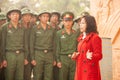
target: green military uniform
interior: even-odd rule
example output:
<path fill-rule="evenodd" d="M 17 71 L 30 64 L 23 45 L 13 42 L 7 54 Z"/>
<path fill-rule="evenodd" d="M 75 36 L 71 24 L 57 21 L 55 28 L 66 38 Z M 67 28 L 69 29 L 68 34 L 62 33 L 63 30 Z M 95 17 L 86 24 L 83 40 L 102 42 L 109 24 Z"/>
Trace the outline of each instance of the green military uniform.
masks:
<path fill-rule="evenodd" d="M 57 38 L 56 43 L 57 41 L 57 45 L 56 54 L 58 64 L 60 62 L 62 66 L 61 67 L 60 69 L 59 67 L 59 80 L 74 80 L 75 65 L 75 61 L 71 60 L 71 57 L 72 53 L 76 51 L 77 47 L 77 41 L 78 33 L 74 30 L 71 29 L 70 34 L 67 33 L 65 28 L 57 32 L 56 36 Z M 73 18 L 73 14 L 68 12 L 67 12 L 62 15 L 62 19 L 64 17 L 69 17 L 64 19 L 66 20 L 66 21 L 74 19 Z"/>
<path fill-rule="evenodd" d="M 44 74 L 44 80 L 52 80 L 53 68 L 54 52 L 54 37 L 55 39 L 54 29 L 47 25 L 47 29 L 45 31 L 40 24 L 38 25 L 36 26 L 38 27 L 34 27 L 31 31 L 30 40 L 30 48 L 31 56 L 32 60 L 35 60 L 36 61 L 36 65 L 35 65 L 33 70 L 34 80 L 41 80 Z"/>
<path fill-rule="evenodd" d="M 4 26 L 3 24 L 2 31 L 2 51 L 4 60 L 8 61 L 7 62 L 6 73 L 5 77 L 6 75 L 6 80 L 23 80 L 24 64 L 24 59 L 26 59 L 28 51 L 27 50 L 27 49 L 26 45 L 27 47 L 25 32 L 24 28 L 19 24 L 17 26 L 19 27 L 15 28 L 14 28 L 11 22 L 6 23 Z"/>
<path fill-rule="evenodd" d="M 70 80 L 74 80 L 74 76 L 75 66 L 75 62 L 71 60 L 71 54 L 76 51 L 77 41 L 77 36 L 78 36 L 77 32 L 76 32 L 73 30 L 70 35 L 66 33 L 65 29 L 61 29 L 63 30 L 58 31 L 56 37 L 57 35 L 57 52 L 56 50 L 57 56 L 57 62 L 61 62 L 62 64 L 62 68 L 59 69 L 59 80 Z M 69 79 L 68 78 L 69 75 Z"/>
<path fill-rule="evenodd" d="M 30 44 L 29 46 L 30 42 L 30 30 L 32 29 L 29 21 L 26 26 L 24 23 L 25 22 L 21 20 L 21 25 L 25 28 L 25 32 L 27 36 L 27 38 L 28 42 L 27 40 L 28 48 L 28 57 L 27 55 L 28 64 L 24 66 L 24 80 L 31 80 L 31 76 L 32 68 L 30 56 L 30 46 L 29 48 Z M 28 14 L 32 15 L 31 11 L 27 8 L 24 8 L 20 11 L 22 12 L 22 16 L 26 16 L 24 15 Z"/>
<path fill-rule="evenodd" d="M 60 21 L 60 13 L 55 11 L 54 10 L 51 14 L 50 22 L 50 26 L 54 29 L 55 29 L 55 33 L 60 30 L 60 27 L 58 25 Z M 53 80 L 59 80 L 59 69 L 56 64 L 53 68 Z M 51 19 L 52 17 L 55 18 L 52 16 L 57 16 L 58 18 L 58 22 L 54 23 L 52 23 Z M 55 51 L 56 49 L 56 44 L 55 46 Z M 56 59 L 55 60 L 56 62 Z"/>
<path fill-rule="evenodd" d="M 0 65 L 2 62 L 2 55 L 1 51 L 2 47 L 1 48 L 1 43 L 2 37 L 1 39 L 2 35 L 1 26 L 6 22 L 6 18 L 5 14 L 1 12 L 0 15 Z M 1 68 L 0 71 L 0 80 L 5 80 L 4 68 Z"/>

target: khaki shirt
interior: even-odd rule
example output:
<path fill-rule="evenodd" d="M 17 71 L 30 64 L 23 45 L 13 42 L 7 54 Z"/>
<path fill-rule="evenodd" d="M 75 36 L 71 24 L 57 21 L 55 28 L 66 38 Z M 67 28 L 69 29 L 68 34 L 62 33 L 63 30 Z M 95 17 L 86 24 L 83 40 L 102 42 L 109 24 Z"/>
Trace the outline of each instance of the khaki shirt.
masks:
<path fill-rule="evenodd" d="M 30 40 L 30 47 L 31 57 L 33 61 L 34 59 L 34 51 L 35 49 L 42 50 L 46 49 L 51 50 L 55 51 L 54 50 L 54 47 L 55 43 L 54 45 L 55 37 L 55 30 L 49 26 L 48 25 L 45 31 L 40 24 L 38 25 L 36 26 L 38 27 L 33 27 L 32 31 L 31 29 Z"/>
<path fill-rule="evenodd" d="M 2 26 L 2 41 L 1 39 L 2 45 L 1 43 L 2 49 L 2 53 L 4 56 L 4 60 L 5 58 L 5 52 L 6 50 L 11 51 L 9 50 L 13 51 L 18 50 L 23 50 L 25 53 L 26 54 L 28 53 L 27 46 L 29 44 L 25 43 L 27 42 L 27 40 L 25 32 L 25 28 L 21 26 L 20 22 L 17 27 L 18 28 L 14 28 L 10 22 L 7 23 Z M 26 55 L 25 56 L 26 59 Z"/>
<path fill-rule="evenodd" d="M 63 30 L 58 31 L 56 35 L 56 39 L 57 37 L 56 42 L 57 46 L 56 53 L 57 60 L 59 63 L 60 59 L 60 57 L 59 59 L 60 55 L 66 55 L 71 54 L 77 50 L 77 38 L 79 34 L 74 30 L 72 30 L 70 34 L 67 34 L 67 33 L 65 29 L 61 29 Z"/>

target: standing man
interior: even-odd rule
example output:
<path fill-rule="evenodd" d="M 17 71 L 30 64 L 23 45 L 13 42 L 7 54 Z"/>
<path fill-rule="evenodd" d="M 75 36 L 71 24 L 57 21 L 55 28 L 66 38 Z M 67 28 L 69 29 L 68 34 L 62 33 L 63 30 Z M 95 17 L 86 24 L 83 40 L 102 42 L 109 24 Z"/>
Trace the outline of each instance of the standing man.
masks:
<path fill-rule="evenodd" d="M 6 18 L 5 14 L 1 12 L 0 15 L 0 28 L 5 22 L 6 24 Z"/>
<path fill-rule="evenodd" d="M 1 44 L 1 42 L 2 38 L 1 40 L 2 33 L 1 35 L 2 30 L 1 32 L 1 26 L 6 22 L 6 18 L 5 13 L 4 15 L 1 11 L 0 16 L 0 80 L 5 80 L 4 69 L 2 65 L 2 57 L 1 48 L 2 50 Z"/>
<path fill-rule="evenodd" d="M 47 24 L 47 21 L 48 23 L 50 17 L 50 13 L 45 11 L 45 12 L 40 13 L 38 17 L 40 21 L 40 23 L 36 26 L 38 27 L 34 27 L 31 31 L 30 40 L 30 49 L 32 61 L 31 60 L 32 65 L 34 65 L 33 73 L 34 77 L 34 80 L 42 80 L 42 77 L 44 77 L 43 80 L 53 80 L 53 70 L 54 54 L 54 43 L 55 33 L 54 29 Z"/>
<path fill-rule="evenodd" d="M 57 35 L 57 41 L 56 39 L 57 45 L 56 53 L 57 57 L 57 65 L 59 68 L 59 80 L 74 80 L 75 64 L 75 60 L 74 62 L 71 58 L 71 54 L 76 51 L 77 44 L 77 40 L 78 34 L 75 30 L 72 29 L 73 24 L 74 14 L 71 12 L 66 12 L 62 14 L 62 20 L 63 18 L 62 22 L 63 20 L 64 29 L 61 30 L 57 32 L 56 37 Z"/>
<path fill-rule="evenodd" d="M 50 21 L 50 25 L 54 30 L 55 28 L 56 33 L 59 29 L 60 31 L 60 27 L 58 26 L 60 22 L 60 13 L 58 12 L 53 12 L 51 14 Z M 55 60 L 53 70 L 53 78 L 54 80 L 58 80 L 59 78 L 58 79 L 59 70 L 56 64 L 56 58 Z M 56 49 L 56 46 L 55 47 Z"/>
<path fill-rule="evenodd" d="M 31 18 L 30 23 L 32 27 L 37 25 L 37 21 L 38 17 L 37 19 L 37 14 L 33 13 L 32 14 Z"/>
<path fill-rule="evenodd" d="M 6 67 L 5 72 L 6 80 L 23 80 L 24 66 L 24 60 L 26 60 L 27 47 L 26 49 L 27 44 L 25 43 L 26 41 L 25 31 L 24 29 L 19 22 L 21 15 L 21 11 L 18 9 L 11 9 L 13 10 L 9 10 L 7 14 L 8 22 L 2 26 L 2 39 L 1 43 L 2 42 L 1 46 L 2 46 L 3 62 L 3 66 Z"/>
<path fill-rule="evenodd" d="M 53 12 L 51 13 L 50 22 L 50 26 L 56 30 L 60 30 L 60 27 L 58 26 L 60 22 L 60 13 L 58 12 Z"/>
<path fill-rule="evenodd" d="M 28 8 L 24 8 L 20 11 L 22 12 L 21 24 L 25 29 L 25 31 L 27 35 L 27 38 L 28 42 L 27 40 L 28 46 L 28 51 L 27 60 L 25 61 L 26 63 L 24 67 L 24 80 L 31 80 L 31 76 L 32 68 L 30 56 L 30 50 L 29 46 L 30 42 L 29 43 L 30 39 L 30 33 L 31 27 L 30 22 L 32 13 L 31 12 Z"/>

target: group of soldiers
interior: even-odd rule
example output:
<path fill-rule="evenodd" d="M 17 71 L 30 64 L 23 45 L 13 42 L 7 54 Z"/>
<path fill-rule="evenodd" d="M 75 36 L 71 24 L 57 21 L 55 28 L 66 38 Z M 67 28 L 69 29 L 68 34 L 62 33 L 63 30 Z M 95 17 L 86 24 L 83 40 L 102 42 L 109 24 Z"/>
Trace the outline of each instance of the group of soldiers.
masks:
<path fill-rule="evenodd" d="M 58 12 L 52 12 L 44 11 L 36 15 L 33 13 L 31 13 L 30 9 L 26 8 L 24 8 L 20 10 L 18 9 L 12 9 L 7 12 L 6 16 L 2 14 L 0 14 L 0 76 L 1 80 L 12 80 L 31 80 L 31 76 L 33 73 L 33 80 L 74 80 L 75 64 L 75 60 L 74 62 L 71 58 L 72 53 L 76 51 L 77 49 L 77 38 L 80 34 L 79 27 L 75 30 L 73 28 L 75 22 L 79 23 L 80 22 L 80 18 L 74 20 L 74 14 L 71 12 L 64 12 L 62 15 Z M 62 24 L 62 27 L 59 26 L 59 24 Z"/>

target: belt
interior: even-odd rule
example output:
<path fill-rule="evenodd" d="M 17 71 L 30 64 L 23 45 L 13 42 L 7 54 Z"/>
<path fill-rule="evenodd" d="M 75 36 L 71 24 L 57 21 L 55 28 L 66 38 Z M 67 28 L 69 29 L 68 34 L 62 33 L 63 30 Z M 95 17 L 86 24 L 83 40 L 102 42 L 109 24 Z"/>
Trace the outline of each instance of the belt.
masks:
<path fill-rule="evenodd" d="M 22 50 L 5 50 L 8 52 L 16 52 L 14 53 L 19 54 L 24 51 Z"/>
<path fill-rule="evenodd" d="M 42 51 L 45 53 L 47 53 L 53 51 L 53 49 L 37 49 L 35 50 Z"/>
<path fill-rule="evenodd" d="M 72 55 L 73 54 L 60 54 L 60 55 L 69 57 L 70 59 Z"/>

